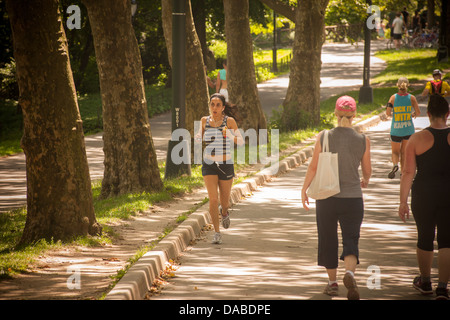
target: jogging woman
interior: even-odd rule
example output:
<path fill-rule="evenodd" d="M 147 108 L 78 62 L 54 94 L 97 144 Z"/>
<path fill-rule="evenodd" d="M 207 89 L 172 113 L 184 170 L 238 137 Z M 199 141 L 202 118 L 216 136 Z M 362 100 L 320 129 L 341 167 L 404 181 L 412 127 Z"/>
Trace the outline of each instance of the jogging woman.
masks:
<path fill-rule="evenodd" d="M 401 169 L 403 168 L 404 156 L 406 145 L 409 138 L 415 131 L 414 125 L 412 119 L 420 115 L 420 110 L 415 96 L 408 93 L 408 89 L 409 83 L 407 78 L 403 77 L 397 81 L 398 92 L 390 97 L 386 111 L 387 116 L 392 116 L 391 131 L 391 140 L 392 160 L 393 166 L 387 177 L 391 179 L 395 178 L 395 174 L 399 169 L 399 161 Z"/>
<path fill-rule="evenodd" d="M 220 244 L 222 240 L 219 221 L 219 210 L 222 216 L 222 225 L 226 230 L 230 224 L 230 219 L 228 210 L 230 201 L 231 188 L 234 176 L 234 166 L 231 154 L 231 149 L 235 145 L 242 145 L 244 142 L 237 125 L 235 118 L 231 117 L 231 108 L 225 100 L 224 96 L 218 93 L 216 93 L 211 96 L 209 105 L 210 115 L 202 118 L 200 132 L 196 135 L 196 139 L 200 139 L 203 137 L 206 144 L 202 164 L 202 173 L 209 198 L 209 211 L 215 232 L 212 243 L 216 244 Z"/>

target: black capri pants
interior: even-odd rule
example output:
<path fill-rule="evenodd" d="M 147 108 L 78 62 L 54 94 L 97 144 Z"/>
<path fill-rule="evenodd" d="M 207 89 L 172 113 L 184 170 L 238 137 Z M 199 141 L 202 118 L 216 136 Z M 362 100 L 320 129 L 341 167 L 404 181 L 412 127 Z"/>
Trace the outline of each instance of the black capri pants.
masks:
<path fill-rule="evenodd" d="M 437 239 L 438 249 L 446 248 L 450 248 L 450 203 L 448 200 L 448 188 L 432 188 L 413 184 L 411 195 L 411 208 L 416 224 L 418 235 L 417 247 L 422 250 L 427 251 L 434 251 L 434 241 L 437 228 Z"/>
<path fill-rule="evenodd" d="M 322 266 L 328 269 L 336 269 L 339 263 L 338 254 L 338 223 L 340 224 L 342 237 L 343 250 L 340 259 L 342 260 L 349 255 L 355 255 L 359 261 L 359 246 L 360 230 L 364 214 L 364 206 L 362 198 L 344 198 L 330 197 L 330 198 L 316 201 L 316 217 L 318 232 L 318 265 Z"/>

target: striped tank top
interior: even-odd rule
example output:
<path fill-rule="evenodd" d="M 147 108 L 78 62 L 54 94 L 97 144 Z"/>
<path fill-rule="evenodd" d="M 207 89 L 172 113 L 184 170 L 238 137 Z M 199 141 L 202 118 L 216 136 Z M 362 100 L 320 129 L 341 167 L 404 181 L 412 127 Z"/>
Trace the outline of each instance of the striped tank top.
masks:
<path fill-rule="evenodd" d="M 210 123 L 211 116 L 208 116 L 205 127 L 204 140 L 206 145 L 205 150 L 205 156 L 227 156 L 227 160 L 231 154 L 231 144 L 230 140 L 223 136 L 222 132 L 227 123 L 228 116 L 224 116 L 224 118 L 220 126 L 216 127 L 212 127 Z"/>

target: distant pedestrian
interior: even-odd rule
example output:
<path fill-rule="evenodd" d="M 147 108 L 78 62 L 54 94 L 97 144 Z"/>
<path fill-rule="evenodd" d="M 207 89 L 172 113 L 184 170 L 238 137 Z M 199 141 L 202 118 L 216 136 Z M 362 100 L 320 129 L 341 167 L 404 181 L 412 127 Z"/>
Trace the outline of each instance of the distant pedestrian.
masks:
<path fill-rule="evenodd" d="M 392 160 L 393 166 L 387 177 L 391 179 L 395 178 L 395 174 L 399 169 L 399 161 L 400 163 L 400 169 L 403 169 L 404 155 L 406 144 L 409 138 L 415 131 L 414 125 L 412 119 L 420 115 L 420 109 L 414 95 L 408 93 L 409 82 L 407 78 L 403 77 L 397 81 L 398 92 L 390 97 L 386 111 L 387 116 L 392 116 L 391 131 L 391 144 Z"/>
<path fill-rule="evenodd" d="M 409 14 L 406 7 L 404 7 L 401 13 L 402 15 L 405 26 L 407 29 L 409 26 Z"/>
<path fill-rule="evenodd" d="M 340 259 L 344 261 L 346 271 L 343 280 L 344 284 L 348 290 L 347 295 L 348 299 L 359 300 L 359 294 L 354 276 L 356 267 L 359 262 L 359 244 L 360 230 L 364 213 L 364 207 L 361 188 L 367 187 L 371 176 L 370 141 L 365 135 L 357 133 L 352 127 L 352 121 L 356 114 L 356 102 L 352 97 L 342 96 L 336 101 L 335 113 L 339 125 L 329 131 L 329 152 L 338 153 L 340 193 L 326 199 L 316 201 L 316 216 L 318 232 L 318 264 L 325 267 L 328 275 L 329 281 L 323 293 L 333 296 L 338 295 L 337 270 L 339 262 L 338 251 L 338 222 L 340 225 L 342 233 L 343 251 Z M 323 130 L 317 138 L 312 159 L 306 174 L 302 191 L 302 203 L 304 208 L 308 210 L 309 201 L 307 191 L 317 171 L 319 153 L 322 151 L 323 135 Z M 358 169 L 361 164 L 363 176 L 360 180 Z"/>
<path fill-rule="evenodd" d="M 401 13 L 397 13 L 396 16 L 396 17 L 392 23 L 392 30 L 393 34 L 391 35 L 394 40 L 394 43 L 397 50 L 400 48 L 403 31 L 405 25 L 403 20 L 401 17 Z"/>
<path fill-rule="evenodd" d="M 421 18 L 419 14 L 419 10 L 416 10 L 414 15 L 412 19 L 412 28 L 414 32 L 414 34 L 419 34 L 421 31 Z"/>
<path fill-rule="evenodd" d="M 211 96 L 209 105 L 210 115 L 202 118 L 200 131 L 195 138 L 200 141 L 203 137 L 206 144 L 202 165 L 202 172 L 209 199 L 209 211 L 215 232 L 212 243 L 216 244 L 220 244 L 222 240 L 219 221 L 219 210 L 222 216 L 222 225 L 226 230 L 230 224 L 229 207 L 232 184 L 234 176 L 234 166 L 231 152 L 231 148 L 236 144 L 241 146 L 244 142 L 236 123 L 236 120 L 232 117 L 231 108 L 225 100 L 223 95 L 216 93 Z"/>
<path fill-rule="evenodd" d="M 216 91 L 224 96 L 226 100 L 226 102 L 229 102 L 229 99 L 227 85 L 228 74 L 227 69 L 227 61 L 226 58 L 223 62 L 223 69 L 220 69 L 218 74 L 217 76 L 216 87 Z"/>
<path fill-rule="evenodd" d="M 427 111 L 430 121 L 430 126 L 412 135 L 407 145 L 406 152 L 405 168 L 401 179 L 400 190 L 400 204 L 398 212 L 401 219 L 405 221 L 409 216 L 408 195 L 411 188 L 411 209 L 418 230 L 417 253 L 420 275 L 414 279 L 413 286 L 423 294 L 432 294 L 431 275 L 431 268 L 433 259 L 435 232 L 437 228 L 439 282 L 436 291 L 436 299 L 449 299 L 447 286 L 450 279 L 450 203 L 449 199 L 450 191 L 450 129 L 446 123 L 449 116 L 449 105 L 445 98 L 438 95 L 432 95 L 429 101 Z"/>

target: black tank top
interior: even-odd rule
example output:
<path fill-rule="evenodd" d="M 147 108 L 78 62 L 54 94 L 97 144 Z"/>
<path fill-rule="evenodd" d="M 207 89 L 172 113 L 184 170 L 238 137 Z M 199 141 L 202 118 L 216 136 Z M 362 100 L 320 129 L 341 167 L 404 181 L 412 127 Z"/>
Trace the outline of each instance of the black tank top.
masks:
<path fill-rule="evenodd" d="M 450 146 L 447 140 L 448 135 L 450 132 L 450 128 L 442 129 L 436 129 L 429 127 L 425 129 L 433 134 L 434 139 L 434 143 L 432 147 L 421 155 L 416 156 L 417 172 L 414 182 L 415 184 L 424 182 L 429 186 L 443 187 L 449 190 L 450 182 Z"/>

